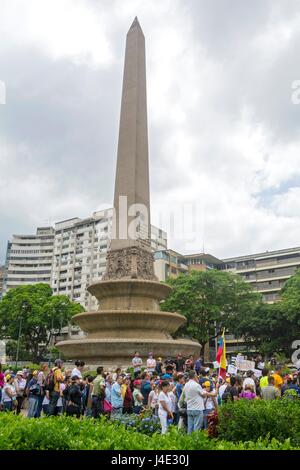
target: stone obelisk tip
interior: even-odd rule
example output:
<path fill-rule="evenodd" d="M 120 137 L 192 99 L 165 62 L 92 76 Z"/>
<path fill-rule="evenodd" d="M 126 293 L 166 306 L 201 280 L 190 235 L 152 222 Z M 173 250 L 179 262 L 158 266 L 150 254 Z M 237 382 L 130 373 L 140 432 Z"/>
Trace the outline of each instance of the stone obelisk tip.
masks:
<path fill-rule="evenodd" d="M 142 32 L 142 29 L 137 17 L 137 15 L 134 19 L 134 20 L 128 32 L 129 32 L 136 27 L 138 27 Z"/>

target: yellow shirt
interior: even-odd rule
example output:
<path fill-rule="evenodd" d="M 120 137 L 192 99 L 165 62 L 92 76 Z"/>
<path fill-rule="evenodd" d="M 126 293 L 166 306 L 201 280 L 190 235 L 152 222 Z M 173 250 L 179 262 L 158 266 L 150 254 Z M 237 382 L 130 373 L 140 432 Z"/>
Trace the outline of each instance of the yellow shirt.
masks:
<path fill-rule="evenodd" d="M 60 392 L 60 383 L 63 382 L 64 378 L 63 374 L 62 373 L 61 369 L 55 369 L 54 374 L 54 391 L 56 392 Z"/>
<path fill-rule="evenodd" d="M 265 377 L 261 377 L 260 380 L 260 388 L 262 389 L 264 387 L 268 386 L 268 376 L 263 376 Z"/>
<path fill-rule="evenodd" d="M 124 399 L 126 393 L 127 387 L 127 385 L 126 384 L 122 384 L 121 386 L 121 390 L 122 398 Z"/>
<path fill-rule="evenodd" d="M 274 385 L 277 389 L 281 389 L 281 387 L 283 383 L 284 382 L 282 378 L 279 374 L 275 373 L 274 375 L 273 373 L 274 382 L 275 380 Z"/>

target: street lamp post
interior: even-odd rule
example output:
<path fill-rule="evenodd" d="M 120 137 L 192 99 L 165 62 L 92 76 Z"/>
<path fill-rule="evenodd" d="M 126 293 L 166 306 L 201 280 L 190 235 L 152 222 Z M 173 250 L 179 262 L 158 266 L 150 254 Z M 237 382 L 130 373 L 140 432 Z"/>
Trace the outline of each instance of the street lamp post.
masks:
<path fill-rule="evenodd" d="M 21 314 L 19 326 L 18 339 L 17 344 L 16 359 L 16 363 L 15 365 L 17 370 L 18 366 L 18 362 L 19 356 L 20 342 L 21 332 L 23 316 Z"/>
<path fill-rule="evenodd" d="M 51 326 L 50 337 L 52 336 L 53 332 L 54 324 L 54 320 L 53 315 L 51 321 Z M 51 345 L 49 341 L 50 347 L 49 362 L 49 367 L 51 367 L 52 358 Z"/>

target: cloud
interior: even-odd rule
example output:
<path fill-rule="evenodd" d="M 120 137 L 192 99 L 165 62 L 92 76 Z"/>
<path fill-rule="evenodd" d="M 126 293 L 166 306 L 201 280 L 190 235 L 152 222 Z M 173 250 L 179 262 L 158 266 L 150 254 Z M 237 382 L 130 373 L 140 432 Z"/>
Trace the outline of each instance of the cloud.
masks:
<path fill-rule="evenodd" d="M 300 185 L 299 128 L 300 107 L 292 103 L 292 82 L 299 78 L 297 59 L 300 53 L 298 0 L 290 0 L 288 6 L 278 0 L 243 2 L 232 0 L 230 10 L 225 0 L 167 0 L 157 3 L 140 0 L 79 0 L 1 1 L 0 79 L 6 83 L 6 105 L 0 105 L 0 260 L 4 260 L 6 240 L 14 233 L 32 232 L 47 220 L 56 221 L 76 216 L 85 217 L 102 205 L 112 203 L 125 41 L 125 35 L 135 15 L 139 17 L 146 37 L 151 196 L 153 222 L 169 228 L 170 216 L 160 217 L 167 207 L 181 214 L 180 204 L 185 204 L 193 208 L 195 216 L 190 232 L 178 238 L 178 229 L 171 236 L 168 246 L 183 252 L 202 252 L 203 240 L 207 252 L 223 257 L 299 245 L 300 227 L 298 198 Z"/>

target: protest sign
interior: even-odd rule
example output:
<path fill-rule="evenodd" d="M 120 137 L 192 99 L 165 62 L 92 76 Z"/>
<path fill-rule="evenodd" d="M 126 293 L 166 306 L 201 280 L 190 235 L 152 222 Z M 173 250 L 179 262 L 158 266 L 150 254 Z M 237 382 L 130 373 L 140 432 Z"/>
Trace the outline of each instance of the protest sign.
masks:
<path fill-rule="evenodd" d="M 262 371 L 258 369 L 254 369 L 254 375 L 258 378 L 260 378 L 262 375 Z"/>
<path fill-rule="evenodd" d="M 240 360 L 238 357 L 236 361 L 236 366 L 239 370 L 244 371 L 254 370 L 255 368 L 255 363 L 254 361 L 244 360 Z"/>
<path fill-rule="evenodd" d="M 233 365 L 229 365 L 227 369 L 228 374 L 235 375 L 237 374 L 237 367 Z"/>

